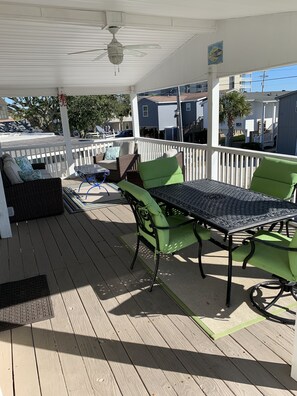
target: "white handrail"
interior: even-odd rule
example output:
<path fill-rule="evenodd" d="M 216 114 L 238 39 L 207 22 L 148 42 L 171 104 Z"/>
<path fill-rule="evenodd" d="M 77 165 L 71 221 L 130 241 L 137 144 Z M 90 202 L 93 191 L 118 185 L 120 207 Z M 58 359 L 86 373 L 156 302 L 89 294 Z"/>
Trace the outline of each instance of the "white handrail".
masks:
<path fill-rule="evenodd" d="M 185 176 L 186 180 L 192 180 L 205 178 L 207 174 L 207 161 L 208 151 L 206 144 L 201 144 L 161 140 L 148 138 L 117 138 L 113 139 L 104 139 L 87 141 L 80 141 L 74 142 L 72 150 L 74 158 L 75 165 L 93 164 L 93 156 L 99 153 L 105 152 L 107 147 L 117 145 L 123 141 L 135 141 L 142 162 L 155 159 L 162 156 L 165 151 L 174 148 L 184 153 Z M 219 157 L 217 173 L 219 182 L 220 181 L 247 188 L 249 187 L 252 176 L 260 161 L 263 156 L 289 160 L 297 162 L 297 157 L 268 152 L 248 150 L 221 146 L 216 147 L 212 147 L 212 151 L 217 152 Z M 45 162 L 48 169 L 53 176 L 60 177 L 64 177 L 68 176 L 68 166 L 66 158 L 66 149 L 64 144 L 37 145 L 33 147 L 27 146 L 19 146 L 3 148 L 3 152 L 7 152 L 14 156 L 27 155 L 32 162 Z"/>

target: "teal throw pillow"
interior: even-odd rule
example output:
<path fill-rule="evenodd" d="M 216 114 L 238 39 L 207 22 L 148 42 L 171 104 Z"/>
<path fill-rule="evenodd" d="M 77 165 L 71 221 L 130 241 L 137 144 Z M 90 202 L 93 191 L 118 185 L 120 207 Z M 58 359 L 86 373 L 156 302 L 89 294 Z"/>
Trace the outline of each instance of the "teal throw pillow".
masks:
<path fill-rule="evenodd" d="M 31 170 L 27 171 L 19 171 L 19 175 L 23 181 L 32 181 L 40 179 L 42 179 L 42 175 L 40 171 L 41 170 L 34 170 L 30 171 Z"/>
<path fill-rule="evenodd" d="M 31 171 L 32 173 L 33 169 L 32 166 L 30 162 L 26 156 L 20 156 L 22 157 L 17 157 L 16 156 L 15 161 L 22 171 L 26 172 L 27 171 Z"/>
<path fill-rule="evenodd" d="M 106 160 L 115 160 L 118 156 L 119 158 L 120 146 L 116 146 L 114 147 L 108 147 L 106 150 L 104 158 Z"/>

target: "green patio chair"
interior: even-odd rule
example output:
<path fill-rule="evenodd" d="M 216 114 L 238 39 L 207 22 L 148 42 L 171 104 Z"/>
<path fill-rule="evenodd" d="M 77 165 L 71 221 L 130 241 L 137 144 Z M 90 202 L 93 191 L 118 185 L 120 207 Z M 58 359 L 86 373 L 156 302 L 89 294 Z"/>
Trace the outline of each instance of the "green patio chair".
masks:
<path fill-rule="evenodd" d="M 279 307 L 278 302 L 282 298 L 290 294 L 297 300 L 297 291 L 296 287 L 297 281 L 297 230 L 292 238 L 290 238 L 277 232 L 260 230 L 252 236 L 244 240 L 242 245 L 234 249 L 232 255 L 233 261 L 243 262 L 243 269 L 248 263 L 273 275 L 273 280 L 264 281 L 259 283 L 252 287 L 250 294 L 250 298 L 253 305 L 265 316 L 284 323 L 293 324 L 295 321 L 295 312 L 291 312 L 294 316 L 294 320 L 276 313 Z M 277 290 L 277 295 L 273 294 L 265 297 L 264 289 Z M 268 310 L 272 308 L 273 312 Z"/>
<path fill-rule="evenodd" d="M 174 155 L 173 157 L 162 158 L 153 160 L 152 161 L 142 162 L 139 163 L 138 168 L 143 184 L 144 188 L 147 189 L 171 184 L 180 183 L 184 182 L 184 178 L 182 169 L 179 164 L 177 159 Z"/>
<path fill-rule="evenodd" d="M 130 268 L 133 269 L 138 254 L 140 242 L 143 243 L 154 252 L 155 262 L 155 267 L 152 282 L 150 288 L 151 291 L 155 282 L 159 266 L 160 254 L 172 254 L 182 249 L 198 242 L 198 258 L 201 275 L 205 279 L 205 275 L 202 266 L 201 254 L 202 248 L 202 241 L 210 239 L 210 231 L 200 225 L 192 218 L 180 214 L 176 215 L 166 216 L 161 208 L 146 190 L 134 184 L 127 181 L 121 181 L 118 185 L 123 194 L 126 198 L 131 207 L 136 220 L 137 230 L 137 243 L 134 257 Z"/>
<path fill-rule="evenodd" d="M 286 200 L 290 200 L 294 192 L 297 182 L 297 162 L 274 158 L 264 157 L 255 171 L 253 175 L 250 187 L 251 190 L 282 199 Z"/>
<path fill-rule="evenodd" d="M 150 161 L 139 163 L 138 168 L 141 180 L 144 188 L 147 189 L 173 184 L 182 183 L 184 182 L 184 175 L 183 170 L 181 166 L 181 161 L 183 161 L 183 153 L 179 153 L 181 154 L 179 158 L 177 156 L 160 158 Z M 174 214 L 182 214 L 186 215 L 187 213 L 170 207 L 164 203 L 159 201 L 159 203 L 162 207 L 162 209 L 167 215 Z"/>
<path fill-rule="evenodd" d="M 291 200 L 295 190 L 297 182 L 297 162 L 290 161 L 276 158 L 264 157 L 255 171 L 252 178 L 250 189 L 257 192 L 263 193 L 267 195 L 286 200 Z M 287 235 L 289 235 L 288 222 L 286 222 L 286 227 Z M 283 222 L 281 222 L 279 232 L 281 232 L 283 228 Z M 274 224 L 270 228 L 271 231 L 276 224 Z"/>

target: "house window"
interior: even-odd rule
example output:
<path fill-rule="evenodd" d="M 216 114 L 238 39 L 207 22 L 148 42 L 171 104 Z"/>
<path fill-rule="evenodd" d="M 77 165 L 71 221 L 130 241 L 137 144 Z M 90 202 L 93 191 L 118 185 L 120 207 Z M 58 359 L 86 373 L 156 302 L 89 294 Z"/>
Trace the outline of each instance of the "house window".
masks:
<path fill-rule="evenodd" d="M 143 117 L 148 117 L 148 105 L 143 105 L 142 107 L 142 111 Z"/>
<path fill-rule="evenodd" d="M 186 103 L 186 111 L 191 111 L 191 103 Z"/>

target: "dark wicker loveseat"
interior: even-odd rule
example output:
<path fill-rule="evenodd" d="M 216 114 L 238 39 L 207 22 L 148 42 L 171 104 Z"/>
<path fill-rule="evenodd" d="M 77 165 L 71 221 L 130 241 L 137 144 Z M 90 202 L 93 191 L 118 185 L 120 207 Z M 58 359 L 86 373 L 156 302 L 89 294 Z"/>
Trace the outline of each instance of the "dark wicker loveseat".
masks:
<path fill-rule="evenodd" d="M 31 181 L 27 181 L 23 183 L 12 185 L 3 170 L 3 161 L 0 156 L 0 169 L 4 187 L 4 190 L 8 207 L 12 207 L 14 211 L 14 216 L 10 217 L 10 222 L 16 222 L 60 214 L 64 211 L 62 195 L 62 184 L 60 178 L 48 178 Z M 45 164 L 41 163 L 31 165 L 35 169 L 45 169 Z"/>

